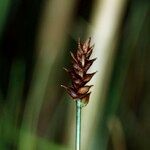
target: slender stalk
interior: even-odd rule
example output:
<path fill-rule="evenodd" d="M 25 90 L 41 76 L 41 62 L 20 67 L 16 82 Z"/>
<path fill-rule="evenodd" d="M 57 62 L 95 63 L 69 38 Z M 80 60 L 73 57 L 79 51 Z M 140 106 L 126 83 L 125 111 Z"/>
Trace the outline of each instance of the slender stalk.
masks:
<path fill-rule="evenodd" d="M 92 86 L 93 85 L 86 85 L 87 82 L 89 82 L 96 72 L 92 73 L 87 73 L 88 70 L 96 59 L 97 58 L 91 59 L 90 58 L 90 57 L 93 51 L 94 45 L 91 46 L 90 41 L 91 43 L 91 38 L 89 38 L 86 42 L 82 43 L 79 38 L 78 43 L 78 47 L 76 52 L 74 53 L 71 52 L 72 62 L 72 67 L 69 69 L 64 68 L 67 73 L 69 73 L 71 80 L 72 85 L 70 86 L 61 85 L 62 87 L 66 89 L 67 93 L 74 99 L 76 99 L 76 129 L 75 146 L 75 150 L 80 150 L 81 148 L 81 113 L 82 107 L 86 106 L 88 104 L 90 95 L 91 93 L 89 91 Z"/>
<path fill-rule="evenodd" d="M 82 101 L 78 100 L 76 102 L 76 137 L 75 141 L 76 139 L 75 144 L 75 150 L 80 150 L 81 146 L 81 108 L 82 110 L 81 106 L 81 102 Z"/>

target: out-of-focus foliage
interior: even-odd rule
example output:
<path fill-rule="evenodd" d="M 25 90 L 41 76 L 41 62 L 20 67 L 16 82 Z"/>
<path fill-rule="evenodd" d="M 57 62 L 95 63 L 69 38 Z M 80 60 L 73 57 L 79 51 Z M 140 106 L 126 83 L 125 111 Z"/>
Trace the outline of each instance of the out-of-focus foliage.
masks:
<path fill-rule="evenodd" d="M 74 130 L 71 122 L 75 117 L 73 112 L 76 110 L 70 108 L 74 107 L 74 102 L 68 97 L 60 86 L 63 82 L 67 82 L 69 79 L 61 67 L 69 66 L 69 50 L 76 50 L 76 41 L 80 36 L 84 41 L 87 37 L 89 32 L 92 28 L 92 21 L 94 16 L 93 12 L 97 4 L 109 3 L 110 0 L 81 0 L 77 1 L 57 0 L 45 1 L 47 0 L 0 0 L 0 150 L 70 150 L 70 142 L 68 138 L 73 137 Z M 104 87 L 106 95 L 104 99 L 104 105 L 100 117 L 95 118 L 99 125 L 92 124 L 93 128 L 94 137 L 87 137 L 93 141 L 87 141 L 83 142 L 88 150 L 92 149 L 97 150 L 150 150 L 150 145 L 149 141 L 150 137 L 150 91 L 150 71 L 149 67 L 150 63 L 150 28 L 150 23 L 149 19 L 150 13 L 150 5 L 148 0 L 130 0 L 125 3 L 123 16 L 121 14 L 121 22 L 116 32 L 117 38 L 116 43 L 113 59 L 111 64 L 110 79 L 106 88 L 105 82 Z M 95 107 L 96 111 L 99 112 L 99 107 Z M 116 5 L 118 1 L 113 0 Z M 106 24 L 108 19 L 112 18 L 106 18 Z M 91 100 L 88 105 L 93 102 Z M 72 149 L 75 147 L 71 145 Z"/>

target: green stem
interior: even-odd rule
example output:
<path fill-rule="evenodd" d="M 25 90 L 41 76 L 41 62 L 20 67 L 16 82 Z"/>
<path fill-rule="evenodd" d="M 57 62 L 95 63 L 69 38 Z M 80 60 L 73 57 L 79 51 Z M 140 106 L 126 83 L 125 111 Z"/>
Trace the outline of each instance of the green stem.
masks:
<path fill-rule="evenodd" d="M 80 150 L 81 144 L 81 108 L 82 110 L 81 106 L 81 102 L 82 101 L 78 100 L 76 102 L 76 139 L 75 146 L 75 150 Z"/>

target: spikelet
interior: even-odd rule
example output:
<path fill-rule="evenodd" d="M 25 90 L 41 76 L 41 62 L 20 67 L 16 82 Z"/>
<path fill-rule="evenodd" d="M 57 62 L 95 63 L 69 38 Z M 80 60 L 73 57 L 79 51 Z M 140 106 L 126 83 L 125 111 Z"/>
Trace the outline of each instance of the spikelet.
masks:
<path fill-rule="evenodd" d="M 94 46 L 95 45 L 90 46 L 91 39 L 90 37 L 87 41 L 82 44 L 79 39 L 78 42 L 78 46 L 77 50 L 74 55 L 72 52 L 70 53 L 72 58 L 72 67 L 69 69 L 64 68 L 64 69 L 70 76 L 72 83 L 72 85 L 70 86 L 61 85 L 62 87 L 66 89 L 67 93 L 75 100 L 81 100 L 82 104 L 82 106 L 86 106 L 88 104 L 89 100 L 89 99 L 91 92 L 89 92 L 90 88 L 94 85 L 85 85 L 89 82 L 96 72 L 92 73 L 87 73 L 88 70 L 96 59 L 90 59 L 90 57 L 92 53 Z"/>

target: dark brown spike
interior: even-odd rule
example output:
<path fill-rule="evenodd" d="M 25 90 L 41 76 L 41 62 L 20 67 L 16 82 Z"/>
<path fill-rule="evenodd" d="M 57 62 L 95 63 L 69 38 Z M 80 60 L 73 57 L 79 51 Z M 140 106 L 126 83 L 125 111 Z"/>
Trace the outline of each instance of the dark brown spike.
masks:
<path fill-rule="evenodd" d="M 89 60 L 90 57 L 93 51 L 94 44 L 93 46 L 90 46 L 91 40 L 91 38 L 88 38 L 88 40 L 82 44 L 79 38 L 78 41 L 78 48 L 76 52 L 74 53 L 70 52 L 72 59 L 72 67 L 69 69 L 64 68 L 65 71 L 70 75 L 71 79 L 71 81 L 72 85 L 68 87 L 63 85 L 61 86 L 66 89 L 67 92 L 72 98 L 77 100 L 77 99 L 81 100 L 83 106 L 87 105 L 88 101 L 89 101 L 90 93 L 88 93 L 92 85 L 86 85 L 86 83 L 90 81 L 93 76 L 96 72 L 92 73 L 87 73 L 88 70 L 93 63 L 96 59 L 93 59 Z"/>

